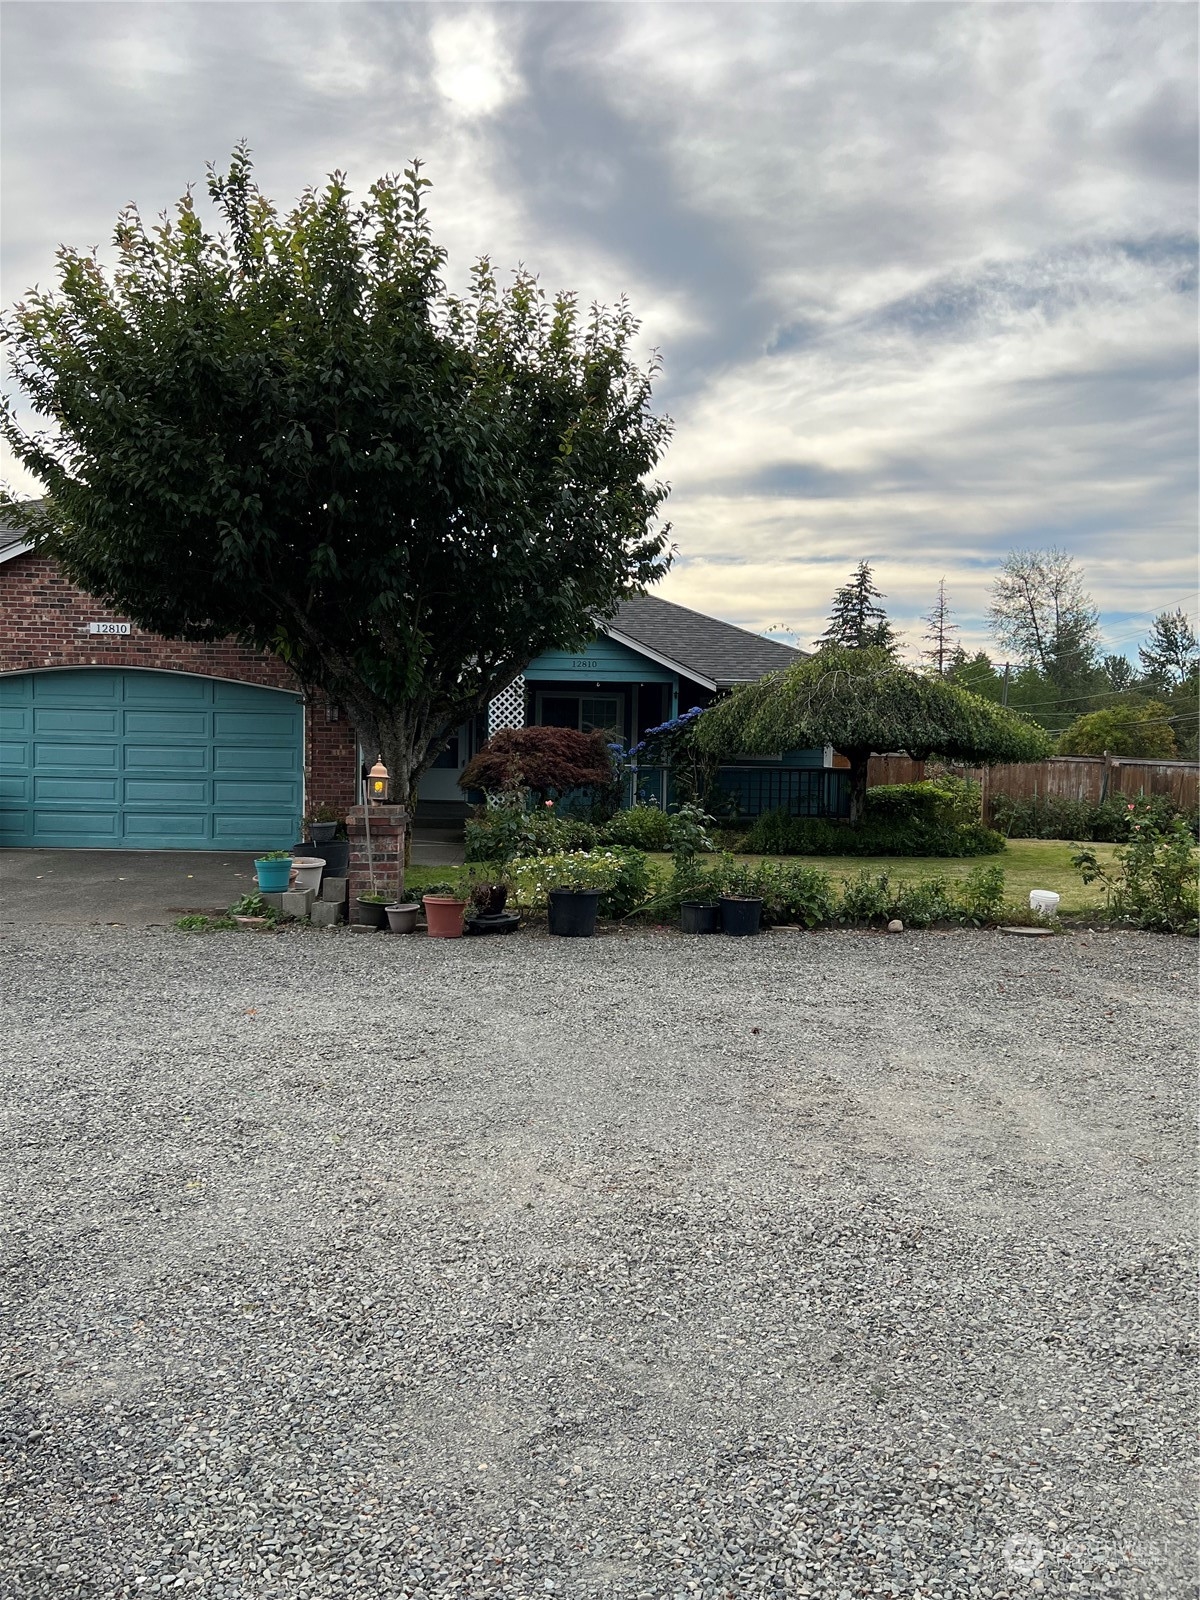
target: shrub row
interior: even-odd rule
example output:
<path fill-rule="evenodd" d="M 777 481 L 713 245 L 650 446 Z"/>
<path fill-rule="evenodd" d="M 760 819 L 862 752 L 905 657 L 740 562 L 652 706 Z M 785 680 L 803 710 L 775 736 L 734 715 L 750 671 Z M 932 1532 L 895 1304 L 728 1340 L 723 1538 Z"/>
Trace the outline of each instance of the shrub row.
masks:
<path fill-rule="evenodd" d="M 979 865 L 960 883 L 941 875 L 912 883 L 894 883 L 887 873 L 864 871 L 842 882 L 840 892 L 827 872 L 804 863 L 740 863 L 725 855 L 708 864 L 693 863 L 688 872 L 676 874 L 668 891 L 647 909 L 676 911 L 682 899 L 714 900 L 725 894 L 761 898 L 765 925 L 798 924 L 806 926 L 879 924 L 897 917 L 911 927 L 947 922 L 981 925 L 997 921 L 1002 913 L 1014 918 L 1022 913 L 1004 905 L 1005 881 L 1003 869 L 996 865 Z"/>
<path fill-rule="evenodd" d="M 1123 796 L 1116 796 L 1098 804 L 1050 796 L 1023 798 L 995 795 L 990 804 L 996 829 L 1009 838 L 1066 839 L 1081 842 L 1124 842 L 1129 836 L 1130 805 L 1134 804 L 1149 817 L 1156 828 L 1165 832 L 1178 818 L 1186 822 L 1195 838 L 1198 831 L 1198 814 L 1185 815 L 1165 796 L 1134 802 Z"/>
<path fill-rule="evenodd" d="M 660 852 L 670 848 L 670 818 L 656 806 L 638 805 L 618 813 L 608 823 L 598 824 L 558 815 L 546 808 L 526 812 L 498 807 L 465 823 L 466 860 L 471 862 L 502 861 L 513 857 L 559 854 L 608 846 Z"/>
<path fill-rule="evenodd" d="M 927 856 L 968 857 L 1002 853 L 1006 845 L 1002 835 L 977 821 L 960 823 L 924 818 L 876 820 L 869 809 L 865 820 L 855 828 L 818 819 L 793 818 L 782 812 L 764 813 L 738 840 L 737 848 L 749 854 L 923 857 Z"/>

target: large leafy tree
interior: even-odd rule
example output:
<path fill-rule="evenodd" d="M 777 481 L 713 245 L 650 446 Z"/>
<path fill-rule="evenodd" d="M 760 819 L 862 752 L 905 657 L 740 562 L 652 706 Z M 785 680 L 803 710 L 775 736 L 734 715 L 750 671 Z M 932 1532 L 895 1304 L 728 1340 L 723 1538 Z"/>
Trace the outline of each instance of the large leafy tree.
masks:
<path fill-rule="evenodd" d="M 1059 549 L 1012 552 L 1007 556 L 994 583 L 989 614 L 995 636 L 1006 650 L 1012 651 L 1025 668 L 1035 670 L 1061 695 L 1085 686 L 1096 670 L 1099 641 L 1099 615 L 1072 558 Z"/>
<path fill-rule="evenodd" d="M 1051 752 L 1046 733 L 1016 714 L 941 679 L 901 666 L 882 648 L 852 649 L 829 647 L 793 666 L 738 689 L 709 709 L 697 723 L 695 737 L 701 746 L 724 756 L 781 754 L 787 750 L 832 745 L 850 761 L 851 823 L 860 821 L 865 811 L 868 763 L 872 754 L 902 751 L 917 759 L 936 757 L 975 764 L 1042 759 Z"/>
<path fill-rule="evenodd" d="M 667 490 L 652 477 L 670 426 L 649 409 L 654 364 L 641 369 L 630 354 L 637 325 L 626 304 L 582 314 L 570 293 L 549 301 L 524 269 L 503 289 L 485 259 L 476 264 L 468 294 L 451 295 L 440 278 L 446 254 L 430 237 L 419 165 L 379 181 L 355 204 L 339 172 L 284 214 L 257 188 L 248 151 L 239 146 L 226 173 L 209 170 L 208 190 L 225 231 L 208 232 L 190 193 L 152 229 L 132 207 L 117 221 L 117 269 L 108 274 L 93 256 L 63 248 L 53 291 L 32 291 L 2 325 L 16 379 L 46 430 L 27 434 L 9 404 L 0 423 L 19 460 L 45 485 L 46 502 L 6 507 L 78 584 L 152 632 L 202 641 L 232 636 L 287 660 L 301 681 L 346 707 L 370 753 L 381 751 L 404 800 L 450 736 L 546 647 L 579 647 L 624 598 L 660 576 L 669 556 L 657 513 Z"/>
<path fill-rule="evenodd" d="M 871 565 L 863 559 L 858 565 L 848 582 L 835 592 L 827 630 L 816 642 L 818 648 L 841 647 L 864 649 L 881 648 L 893 654 L 897 644 L 896 635 L 879 601 L 886 598 L 875 585 Z"/>
<path fill-rule="evenodd" d="M 1169 707 L 1157 701 L 1138 701 L 1116 705 L 1081 716 L 1062 735 L 1058 744 L 1059 753 L 1065 755 L 1103 755 L 1151 758 L 1158 757 L 1169 758 L 1177 754 L 1177 747 Z"/>

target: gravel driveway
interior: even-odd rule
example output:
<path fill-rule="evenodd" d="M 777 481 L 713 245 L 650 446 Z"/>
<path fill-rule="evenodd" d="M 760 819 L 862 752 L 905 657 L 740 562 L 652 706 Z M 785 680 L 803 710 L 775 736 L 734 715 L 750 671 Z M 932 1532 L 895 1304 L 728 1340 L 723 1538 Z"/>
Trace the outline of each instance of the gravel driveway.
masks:
<path fill-rule="evenodd" d="M 621 933 L 587 943 L 523 936 L 452 943 L 332 933 L 182 935 L 166 929 L 28 929 L 7 938 L 0 960 L 4 1094 L 1 1589 L 4 1600 L 180 1593 L 248 1600 L 334 1596 L 591 1597 L 1185 1595 L 1195 1594 L 1193 1131 L 1195 944 L 1165 938 L 1084 934 L 1035 944 L 981 933 L 775 935 L 751 941 Z"/>

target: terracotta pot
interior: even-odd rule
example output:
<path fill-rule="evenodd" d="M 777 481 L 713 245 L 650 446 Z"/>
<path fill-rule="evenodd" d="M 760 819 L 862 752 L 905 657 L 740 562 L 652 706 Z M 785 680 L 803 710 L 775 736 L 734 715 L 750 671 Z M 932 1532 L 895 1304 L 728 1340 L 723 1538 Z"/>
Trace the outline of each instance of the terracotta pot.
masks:
<path fill-rule="evenodd" d="M 442 938 L 458 938 L 463 936 L 463 924 L 467 901 L 458 898 L 435 896 L 423 896 L 428 936 Z"/>

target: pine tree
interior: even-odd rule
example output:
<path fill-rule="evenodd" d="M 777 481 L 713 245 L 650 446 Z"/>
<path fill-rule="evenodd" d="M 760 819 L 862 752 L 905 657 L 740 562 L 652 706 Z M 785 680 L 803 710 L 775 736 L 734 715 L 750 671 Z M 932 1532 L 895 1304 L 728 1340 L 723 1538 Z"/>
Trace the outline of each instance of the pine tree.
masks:
<path fill-rule="evenodd" d="M 829 617 L 829 629 L 816 641 L 817 647 L 881 648 L 894 656 L 899 641 L 882 607 L 875 602 L 887 598 L 873 585 L 871 565 L 863 559 L 858 565 L 849 582 L 836 591 Z"/>
<path fill-rule="evenodd" d="M 1145 674 L 1153 682 L 1167 687 L 1185 684 L 1200 655 L 1200 645 L 1186 613 L 1181 608 L 1173 612 L 1163 612 L 1156 617 L 1147 642 L 1138 652 Z"/>
<path fill-rule="evenodd" d="M 945 593 L 945 581 L 944 576 L 939 582 L 937 597 L 931 610 L 922 620 L 929 624 L 923 637 L 929 642 L 929 647 L 921 652 L 922 658 L 930 663 L 931 671 L 941 678 L 946 676 L 956 655 L 953 635 L 957 633 L 958 627 L 952 620 Z"/>

